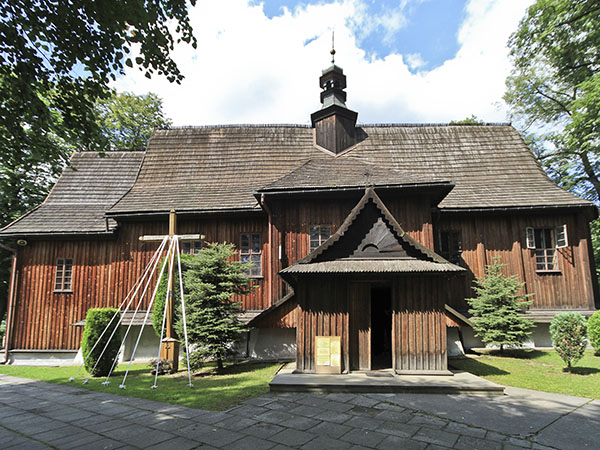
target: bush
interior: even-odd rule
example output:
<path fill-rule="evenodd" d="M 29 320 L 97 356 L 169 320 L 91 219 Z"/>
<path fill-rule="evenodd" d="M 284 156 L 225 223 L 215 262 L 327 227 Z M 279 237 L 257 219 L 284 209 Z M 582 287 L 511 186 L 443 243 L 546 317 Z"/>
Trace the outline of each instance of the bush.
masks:
<path fill-rule="evenodd" d="M 115 332 L 108 346 L 106 345 L 113 331 L 118 325 L 118 317 L 111 322 L 111 320 L 117 311 L 115 308 L 90 308 L 87 313 L 81 346 L 83 357 L 85 361 L 85 369 L 93 376 L 107 376 L 119 352 L 121 341 L 121 334 L 119 329 Z M 110 322 L 110 328 L 103 334 L 102 334 L 109 324 Z M 96 344 L 100 338 L 100 343 Z"/>
<path fill-rule="evenodd" d="M 550 325 L 550 333 L 554 349 L 567 364 L 569 370 L 573 364 L 580 360 L 584 353 L 587 344 L 586 337 L 587 334 L 585 317 L 577 313 L 561 313 L 555 315 Z"/>
<path fill-rule="evenodd" d="M 600 356 L 600 311 L 596 311 L 588 320 L 588 325 L 587 323 L 588 331 L 588 337 L 591 345 L 594 347 L 596 356 Z"/>

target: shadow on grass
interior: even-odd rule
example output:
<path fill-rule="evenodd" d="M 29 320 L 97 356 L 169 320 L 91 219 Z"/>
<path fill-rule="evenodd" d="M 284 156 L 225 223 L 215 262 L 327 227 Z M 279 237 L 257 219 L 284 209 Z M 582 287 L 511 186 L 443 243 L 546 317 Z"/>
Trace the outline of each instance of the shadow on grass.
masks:
<path fill-rule="evenodd" d="M 492 356 L 504 357 L 522 359 L 535 359 L 545 356 L 546 352 L 538 350 L 532 349 L 506 349 L 501 352 L 498 350 L 490 350 L 482 354 L 486 354 Z"/>
<path fill-rule="evenodd" d="M 227 365 L 221 370 L 215 367 L 207 367 L 196 371 L 192 370 L 192 377 L 199 377 L 241 374 L 252 372 L 266 367 L 272 365 L 272 363 L 261 363 L 246 361 Z"/>
<path fill-rule="evenodd" d="M 510 373 L 506 371 L 471 358 L 467 358 L 463 359 L 455 360 L 450 360 L 448 363 L 451 368 L 466 371 L 478 376 L 504 375 L 508 375 Z"/>
<path fill-rule="evenodd" d="M 596 368 L 586 367 L 571 367 L 571 369 L 565 368 L 562 369 L 564 373 L 569 373 L 577 375 L 590 375 L 600 373 L 600 369 Z"/>

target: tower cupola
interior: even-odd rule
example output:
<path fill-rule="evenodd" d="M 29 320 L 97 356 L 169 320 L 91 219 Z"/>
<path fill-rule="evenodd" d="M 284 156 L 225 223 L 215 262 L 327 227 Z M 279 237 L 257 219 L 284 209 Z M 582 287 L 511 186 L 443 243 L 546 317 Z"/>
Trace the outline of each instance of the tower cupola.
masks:
<path fill-rule="evenodd" d="M 331 49 L 332 65 L 323 71 L 319 81 L 322 92 L 320 93 L 321 109 L 311 114 L 311 122 L 315 132 L 316 144 L 329 151 L 337 154 L 356 144 L 356 133 L 355 129 L 358 113 L 347 108 L 346 103 L 346 78 L 341 67 L 336 65 L 334 60 L 335 50 Z"/>

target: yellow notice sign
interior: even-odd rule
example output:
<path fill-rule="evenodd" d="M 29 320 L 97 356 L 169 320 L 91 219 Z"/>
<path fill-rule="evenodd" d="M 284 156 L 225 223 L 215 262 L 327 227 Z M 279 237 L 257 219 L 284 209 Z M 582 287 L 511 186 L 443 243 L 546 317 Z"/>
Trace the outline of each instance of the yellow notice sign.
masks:
<path fill-rule="evenodd" d="M 337 336 L 315 336 L 315 360 L 316 364 L 315 371 L 317 373 L 341 373 L 341 337 Z"/>

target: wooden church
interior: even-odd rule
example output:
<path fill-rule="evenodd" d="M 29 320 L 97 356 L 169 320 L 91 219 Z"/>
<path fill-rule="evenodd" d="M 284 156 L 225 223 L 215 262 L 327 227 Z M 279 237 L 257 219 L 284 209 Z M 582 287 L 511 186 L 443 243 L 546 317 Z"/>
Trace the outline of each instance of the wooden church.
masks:
<path fill-rule="evenodd" d="M 239 299 L 245 312 L 239 317 L 252 328 L 240 350 L 256 358 L 295 358 L 299 372 L 318 371 L 318 338 L 335 338 L 340 348 L 336 364 L 342 372 L 391 368 L 398 373 L 446 373 L 449 347 L 478 345 L 470 326 L 465 299 L 472 295 L 471 284 L 496 257 L 523 282 L 534 303 L 526 314 L 538 324 L 531 345 L 548 346 L 547 324 L 557 311 L 576 311 L 589 316 L 599 304 L 588 222 L 597 216 L 595 205 L 559 188 L 546 176 L 519 134 L 508 124 L 464 125 L 357 125 L 357 114 L 346 106 L 346 78 L 341 68 L 332 64 L 320 77 L 322 108 L 311 115 L 311 125 L 220 126 L 175 128 L 155 131 L 145 152 L 113 152 L 102 158 L 93 153 L 77 152 L 66 169 L 44 203 L 0 231 L 0 236 L 16 249 L 9 302 L 7 356 L 17 362 L 33 358 L 73 358 L 80 345 L 82 322 L 89 307 L 119 306 L 159 244 L 140 241 L 139 236 L 166 234 L 169 210 L 177 212 L 179 232 L 204 236 L 204 241 L 234 242 L 241 260 L 254 263 L 248 273 L 257 289 Z M 185 242 L 182 252 L 197 253 L 203 241 Z M 146 331 L 148 342 L 158 342 L 151 330 Z"/>

